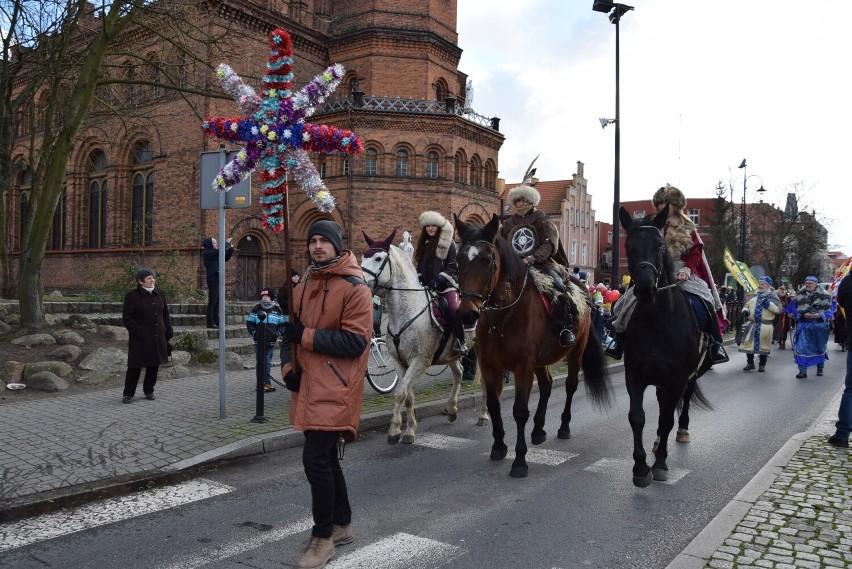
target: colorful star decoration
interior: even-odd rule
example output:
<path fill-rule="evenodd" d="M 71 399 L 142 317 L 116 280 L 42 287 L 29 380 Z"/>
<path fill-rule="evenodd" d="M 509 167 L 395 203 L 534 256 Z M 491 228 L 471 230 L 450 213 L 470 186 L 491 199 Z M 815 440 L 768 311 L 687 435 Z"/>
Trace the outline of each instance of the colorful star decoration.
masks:
<path fill-rule="evenodd" d="M 288 171 L 322 212 L 332 211 L 335 203 L 305 151 L 353 154 L 363 149 L 363 142 L 350 131 L 304 122 L 339 84 L 345 71 L 341 65 L 331 66 L 296 93 L 292 93 L 292 74 L 293 54 L 291 36 L 283 29 L 274 29 L 269 36 L 270 51 L 263 83 L 263 98 L 259 97 L 227 64 L 217 66 L 217 76 L 226 92 L 232 96 L 246 116 L 233 118 L 207 117 L 201 125 L 208 136 L 246 145 L 220 172 L 212 184 L 216 191 L 227 191 L 258 167 L 262 167 L 260 179 L 262 194 L 260 201 L 263 212 L 263 225 L 277 233 L 284 228 L 284 208 Z"/>

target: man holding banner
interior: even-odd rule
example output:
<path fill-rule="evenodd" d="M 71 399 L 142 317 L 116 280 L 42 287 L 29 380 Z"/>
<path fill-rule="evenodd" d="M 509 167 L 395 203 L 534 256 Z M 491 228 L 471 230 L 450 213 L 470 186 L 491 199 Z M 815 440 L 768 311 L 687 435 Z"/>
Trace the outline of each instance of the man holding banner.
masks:
<path fill-rule="evenodd" d="M 754 294 L 758 287 L 758 282 L 745 263 L 741 261 L 736 261 L 727 246 L 724 251 L 723 259 L 725 267 L 732 275 L 740 286 L 742 286 L 744 291 L 743 297 L 737 299 L 742 307 L 744 303 L 744 299 Z M 739 327 L 741 321 L 738 315 L 737 326 Z"/>

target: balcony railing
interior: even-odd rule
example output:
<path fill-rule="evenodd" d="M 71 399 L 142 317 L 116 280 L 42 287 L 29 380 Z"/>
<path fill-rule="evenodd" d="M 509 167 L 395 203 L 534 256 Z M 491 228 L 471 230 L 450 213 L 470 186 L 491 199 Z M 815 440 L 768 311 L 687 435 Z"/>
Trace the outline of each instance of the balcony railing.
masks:
<path fill-rule="evenodd" d="M 328 99 L 322 106 L 317 109 L 317 115 L 357 109 L 375 111 L 438 115 L 453 114 L 474 124 L 499 132 L 499 117 L 490 118 L 479 114 L 470 109 L 457 105 L 455 98 L 448 98 L 444 101 L 382 97 L 372 97 L 364 96 L 363 93 L 356 92 L 350 97 Z"/>

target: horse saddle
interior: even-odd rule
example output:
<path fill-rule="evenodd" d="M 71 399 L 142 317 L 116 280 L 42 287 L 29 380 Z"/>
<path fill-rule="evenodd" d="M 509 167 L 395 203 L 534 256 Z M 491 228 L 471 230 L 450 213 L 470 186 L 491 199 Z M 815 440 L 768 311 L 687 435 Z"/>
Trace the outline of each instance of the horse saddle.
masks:
<path fill-rule="evenodd" d="M 444 332 L 448 332 L 451 328 L 451 318 L 449 312 L 449 308 L 447 300 L 442 296 L 434 291 L 430 291 L 430 315 L 433 325 Z M 464 328 L 467 332 L 474 329 L 476 325 Z"/>

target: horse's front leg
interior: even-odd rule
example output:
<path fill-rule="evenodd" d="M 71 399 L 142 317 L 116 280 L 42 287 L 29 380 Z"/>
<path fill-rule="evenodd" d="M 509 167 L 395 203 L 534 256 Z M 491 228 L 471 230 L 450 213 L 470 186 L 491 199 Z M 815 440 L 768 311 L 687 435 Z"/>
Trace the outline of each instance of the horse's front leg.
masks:
<path fill-rule="evenodd" d="M 532 374 L 530 370 L 525 370 L 520 374 L 515 369 L 515 398 L 513 408 L 513 417 L 516 423 L 517 433 L 516 443 L 515 447 L 516 455 L 510 471 L 510 476 L 518 478 L 526 477 L 528 473 L 528 466 L 526 460 L 527 449 L 528 450 L 525 438 L 525 428 L 529 418 L 529 406 L 528 402 L 532 381 Z"/>
<path fill-rule="evenodd" d="M 445 411 L 446 416 L 450 422 L 454 422 L 457 418 L 458 410 L 457 402 L 459 393 L 461 388 L 463 370 L 460 359 L 450 362 L 448 365 L 453 375 L 453 383 Z"/>
<path fill-rule="evenodd" d="M 546 441 L 547 435 L 544 429 L 547 406 L 552 390 L 552 377 L 547 366 L 543 366 L 535 369 L 535 375 L 538 381 L 539 391 L 540 394 L 538 404 L 533 419 L 534 426 L 531 435 L 531 441 L 533 445 L 539 445 Z"/>
<path fill-rule="evenodd" d="M 675 396 L 669 391 L 662 389 L 657 389 L 657 398 L 659 406 L 659 416 L 657 434 L 659 443 L 655 451 L 655 461 L 652 467 L 653 479 L 657 481 L 664 481 L 668 480 L 668 470 L 666 462 L 667 456 L 667 441 L 674 424 L 674 416 L 677 402 L 681 396 Z"/>
<path fill-rule="evenodd" d="M 482 375 L 483 387 L 486 408 L 491 417 L 493 442 L 490 455 L 491 460 L 502 460 L 507 456 L 508 448 L 504 442 L 505 434 L 500 408 L 500 396 L 502 389 L 502 368 L 490 366 L 485 362 L 480 361 L 480 371 Z"/>
<path fill-rule="evenodd" d="M 425 369 L 419 362 L 414 362 L 409 368 L 405 369 L 399 382 L 394 392 L 394 407 L 389 427 L 387 440 L 388 444 L 395 444 L 399 442 L 402 434 L 402 410 L 405 405 L 407 409 L 409 404 L 413 407 L 413 400 L 409 394 L 414 378 L 419 377 Z M 410 427 L 413 411 L 408 411 L 408 422 L 406 433 L 411 435 L 413 441 L 414 434 Z"/>
<path fill-rule="evenodd" d="M 626 372 L 626 379 L 627 388 L 630 400 L 630 407 L 628 418 L 633 434 L 634 445 L 633 456 L 634 461 L 633 472 L 633 484 L 638 487 L 647 487 L 652 481 L 651 471 L 646 461 L 646 453 L 643 446 L 642 437 L 645 421 L 645 415 L 643 407 L 643 396 L 645 387 L 633 379 L 630 372 Z"/>
<path fill-rule="evenodd" d="M 561 417 L 560 427 L 557 432 L 558 439 L 570 439 L 571 436 L 570 423 L 572 417 L 571 410 L 573 399 L 578 387 L 579 379 L 578 380 L 581 363 L 581 359 L 582 355 L 575 345 L 568 354 L 567 363 L 567 373 L 565 381 L 566 399 L 564 408 Z"/>

